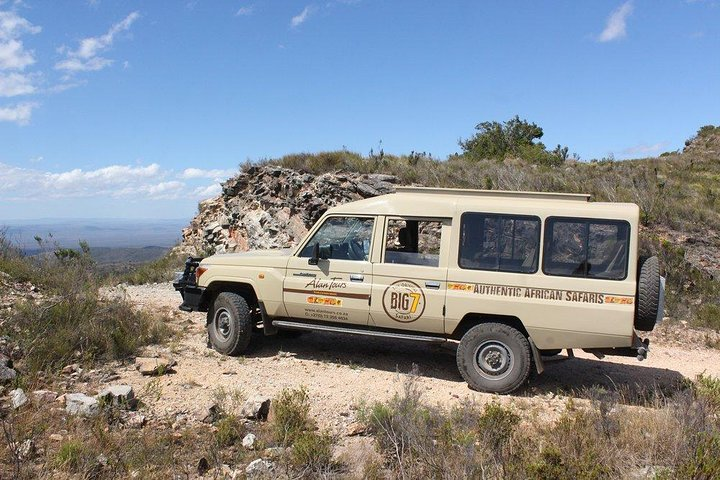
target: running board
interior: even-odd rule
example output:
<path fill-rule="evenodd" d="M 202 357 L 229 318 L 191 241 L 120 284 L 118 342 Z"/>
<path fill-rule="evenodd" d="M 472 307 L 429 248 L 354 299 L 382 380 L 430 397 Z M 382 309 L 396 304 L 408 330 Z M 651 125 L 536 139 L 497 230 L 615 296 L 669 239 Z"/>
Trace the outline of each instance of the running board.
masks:
<path fill-rule="evenodd" d="M 448 340 L 441 337 L 437 337 L 385 332 L 381 331 L 365 330 L 349 328 L 324 325 L 317 325 L 298 322 L 279 320 L 275 320 L 271 324 L 276 327 L 289 329 L 317 331 L 337 333 L 341 333 L 379 337 L 418 341 L 432 343 L 444 343 Z"/>

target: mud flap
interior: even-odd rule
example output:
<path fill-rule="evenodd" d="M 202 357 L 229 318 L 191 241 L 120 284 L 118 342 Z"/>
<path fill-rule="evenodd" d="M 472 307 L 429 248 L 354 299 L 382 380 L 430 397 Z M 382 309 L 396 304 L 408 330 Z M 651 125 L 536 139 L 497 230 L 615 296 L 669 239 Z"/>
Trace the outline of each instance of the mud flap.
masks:
<path fill-rule="evenodd" d="M 268 316 L 263 302 L 258 302 L 258 309 L 260 310 L 263 326 L 263 332 L 264 336 L 275 336 L 278 332 L 278 328 L 272 324 L 272 319 Z"/>
<path fill-rule="evenodd" d="M 536 368 L 537 373 L 539 374 L 543 373 L 544 369 L 544 364 L 539 350 L 536 346 L 532 338 L 528 337 L 528 340 L 530 344 L 534 361 Z"/>

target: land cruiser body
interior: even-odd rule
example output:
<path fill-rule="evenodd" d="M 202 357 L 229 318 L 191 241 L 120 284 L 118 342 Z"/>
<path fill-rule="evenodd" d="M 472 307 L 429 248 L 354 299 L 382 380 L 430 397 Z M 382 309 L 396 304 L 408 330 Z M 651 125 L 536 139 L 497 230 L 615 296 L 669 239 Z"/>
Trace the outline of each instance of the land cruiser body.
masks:
<path fill-rule="evenodd" d="M 639 207 L 635 204 L 590 202 L 590 195 L 399 187 L 397 192 L 330 208 L 295 249 L 212 255 L 203 259 L 190 257 L 173 285 L 183 296 L 182 311 L 206 311 L 209 342 L 219 352 L 234 356 L 247 350 L 254 330 L 272 336 L 280 330 L 316 330 L 440 343 L 456 343 L 459 372 L 473 389 L 507 394 L 527 382 L 532 370 L 543 372 L 543 357 L 578 348 L 597 354 L 646 357 L 650 345 L 635 332 L 651 330 L 663 314 L 664 283 L 656 257 L 640 258 L 638 252 Z"/>

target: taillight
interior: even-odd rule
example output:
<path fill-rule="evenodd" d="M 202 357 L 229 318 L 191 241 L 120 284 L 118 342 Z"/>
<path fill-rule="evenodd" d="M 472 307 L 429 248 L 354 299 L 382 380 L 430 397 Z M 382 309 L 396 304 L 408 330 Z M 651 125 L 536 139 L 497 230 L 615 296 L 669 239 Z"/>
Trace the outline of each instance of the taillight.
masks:
<path fill-rule="evenodd" d="M 207 269 L 206 267 L 197 267 L 195 271 L 195 279 L 196 283 L 198 282 L 201 276 Z"/>

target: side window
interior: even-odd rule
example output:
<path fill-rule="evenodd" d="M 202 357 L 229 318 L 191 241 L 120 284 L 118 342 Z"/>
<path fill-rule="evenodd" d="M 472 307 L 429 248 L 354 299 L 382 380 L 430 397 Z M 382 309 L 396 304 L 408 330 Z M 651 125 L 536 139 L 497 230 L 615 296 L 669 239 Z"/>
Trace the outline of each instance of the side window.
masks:
<path fill-rule="evenodd" d="M 608 220 L 562 218 L 555 217 L 547 219 L 545 238 L 543 268 L 544 274 L 551 275 L 618 280 L 626 278 L 627 270 L 630 226 L 627 222 Z"/>
<path fill-rule="evenodd" d="M 389 219 L 385 239 L 384 263 L 403 264 L 439 267 L 439 255 L 441 240 L 442 220 L 417 220 Z"/>
<path fill-rule="evenodd" d="M 322 258 L 360 261 L 368 259 L 370 251 L 374 219 L 357 217 L 328 217 L 300 252 L 299 257 L 311 257 L 314 246 L 319 243 Z"/>
<path fill-rule="evenodd" d="M 512 215 L 479 213 L 464 213 L 461 220 L 459 262 L 460 268 L 521 273 L 533 273 L 537 271 L 538 266 L 540 235 L 540 219 L 536 217 Z"/>

